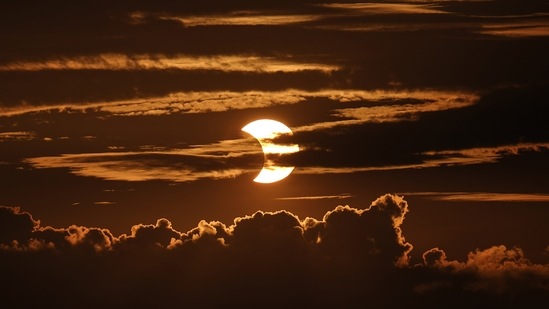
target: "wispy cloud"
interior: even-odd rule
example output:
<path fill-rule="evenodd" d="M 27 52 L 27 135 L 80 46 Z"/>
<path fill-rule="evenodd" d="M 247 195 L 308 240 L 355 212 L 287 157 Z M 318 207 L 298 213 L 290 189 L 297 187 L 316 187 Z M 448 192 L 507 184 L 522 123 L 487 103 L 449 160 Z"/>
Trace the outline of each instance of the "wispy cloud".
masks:
<path fill-rule="evenodd" d="M 549 143 L 524 143 L 522 144 L 492 147 L 483 147 L 457 150 L 437 151 L 432 151 L 421 153 L 423 157 L 423 162 L 414 164 L 403 164 L 395 165 L 373 166 L 343 167 L 331 167 L 317 166 L 297 168 L 294 172 L 296 174 L 341 174 L 362 172 L 392 170 L 415 169 L 429 168 L 445 166 L 456 166 L 494 163 L 506 157 L 517 155 L 527 152 L 549 151 Z"/>
<path fill-rule="evenodd" d="M 222 112 L 231 110 L 235 110 L 268 107 L 270 106 L 294 104 L 306 100 L 302 92 L 295 90 L 287 90 L 289 91 L 271 92 L 254 91 L 244 92 L 221 91 L 215 92 L 199 92 L 175 93 L 165 97 L 119 102 L 114 102 L 96 105 L 98 110 L 120 116 L 131 116 L 160 114 Z"/>
<path fill-rule="evenodd" d="M 342 9 L 351 11 L 355 13 L 366 14 L 435 14 L 448 13 L 439 9 L 440 7 L 434 4 L 416 3 L 330 3 L 326 4 L 322 4 L 319 6 L 336 9 Z"/>
<path fill-rule="evenodd" d="M 15 141 L 32 140 L 36 138 L 36 133 L 34 132 L 18 131 L 12 131 L 8 132 L 0 132 L 0 142 L 9 141 Z"/>
<path fill-rule="evenodd" d="M 294 89 L 289 89 L 282 91 L 247 91 L 243 92 L 229 91 L 189 92 L 177 92 L 166 96 L 141 99 L 85 104 L 62 104 L 54 106 L 33 107 L 26 106 L 14 108 L 6 108 L 0 109 L 0 115 L 6 116 L 34 112 L 57 110 L 66 110 L 86 112 L 91 110 L 121 116 L 163 115 L 178 113 L 196 113 L 223 112 L 231 110 L 252 109 L 283 105 L 296 104 L 311 99 L 321 98 L 343 103 L 367 101 L 378 102 L 389 102 L 393 100 L 411 99 L 422 100 L 426 105 L 418 104 L 410 105 L 406 108 L 392 107 L 372 107 L 372 109 L 339 109 L 334 111 L 334 116 L 346 117 L 355 115 L 356 119 L 346 120 L 336 125 L 369 121 L 383 121 L 402 119 L 405 114 L 410 115 L 416 107 L 417 112 L 462 107 L 471 104 L 479 97 L 472 93 L 444 91 L 420 90 L 385 91 L 386 90 L 328 89 L 313 91 L 306 91 Z M 300 129 L 309 130 L 331 124 L 314 124 Z M 365 113 L 376 112 L 376 116 L 367 116 Z M 381 112 L 388 112 L 391 114 L 383 116 Z"/>
<path fill-rule="evenodd" d="M 476 201 L 481 202 L 549 202 L 549 194 L 537 193 L 510 193 L 488 192 L 407 192 L 403 193 L 398 193 L 399 195 L 410 196 L 424 196 L 432 200 L 449 201 L 463 201 L 472 202 Z"/>
<path fill-rule="evenodd" d="M 365 123 L 372 123 L 405 121 L 416 120 L 421 113 L 440 111 L 461 108 L 474 104 L 478 97 L 473 94 L 461 93 L 426 91 L 416 91 L 408 92 L 405 91 L 401 92 L 345 93 L 339 95 L 331 93 L 330 98 L 343 102 L 367 100 L 379 101 L 392 100 L 396 101 L 402 99 L 416 99 L 420 103 L 412 104 L 391 104 L 372 106 L 364 106 L 353 108 L 337 109 L 333 110 L 332 116 L 345 119 L 306 125 L 301 127 L 295 128 L 295 132 L 304 131 L 312 131 L 320 129 L 325 129 L 337 126 L 354 125 Z"/>
<path fill-rule="evenodd" d="M 116 204 L 116 202 L 108 201 L 99 201 L 97 202 L 92 203 L 95 205 L 112 205 Z"/>
<path fill-rule="evenodd" d="M 336 23 L 334 24 L 326 23 L 322 25 L 316 25 L 312 28 L 328 30 L 346 31 L 365 32 L 412 32 L 434 30 L 447 30 L 470 29 L 472 24 L 466 23 L 460 23 L 456 22 L 452 23 L 448 22 L 444 23 L 431 23 L 425 22 L 407 23 L 405 24 L 386 21 L 382 23 L 376 22 L 370 22 L 367 20 L 362 21 L 357 21 L 350 23 Z"/>
<path fill-rule="evenodd" d="M 24 161 L 36 168 L 68 168 L 73 174 L 110 180 L 131 181 L 165 180 L 176 182 L 187 182 L 202 179 L 215 179 L 234 178 L 241 175 L 257 172 L 257 167 L 250 166 L 249 160 L 243 160 L 242 157 L 262 154 L 259 147 L 250 143 L 250 139 L 227 140 L 205 145 L 196 145 L 186 149 L 170 149 L 162 151 L 88 153 L 30 158 Z M 538 144 L 521 144 L 505 146 L 480 148 L 446 151 L 433 151 L 423 153 L 424 161 L 416 164 L 409 164 L 378 166 L 339 167 L 321 166 L 303 167 L 297 166 L 293 172 L 295 174 L 341 174 L 374 171 L 430 168 L 434 167 L 468 165 L 493 163 L 505 157 L 516 155 L 525 152 L 537 152 L 549 149 L 549 142 Z M 335 196 L 282 198 L 283 200 L 300 199 L 345 198 L 351 197 L 346 195 Z"/>
<path fill-rule="evenodd" d="M 423 153 L 427 159 L 426 163 L 434 166 L 451 165 L 466 165 L 488 163 L 492 163 L 497 161 L 504 157 L 508 156 L 517 155 L 523 152 L 539 152 L 543 150 L 549 150 L 549 143 L 520 143 L 522 144 L 510 145 L 506 145 L 494 147 L 482 147 L 457 150 L 431 151 Z"/>
<path fill-rule="evenodd" d="M 175 15 L 158 16 L 158 18 L 166 20 L 172 20 L 180 22 L 186 27 L 207 26 L 248 26 L 267 25 L 271 26 L 276 25 L 288 25 L 314 21 L 319 19 L 322 17 L 318 15 L 288 14 L 268 14 L 260 12 L 251 11 L 249 12 L 232 12 L 227 14 L 221 15 L 186 16 L 173 16 Z"/>
<path fill-rule="evenodd" d="M 165 180 L 175 182 L 187 182 L 202 179 L 214 179 L 233 178 L 246 173 L 257 172 L 257 168 L 253 169 L 249 166 L 250 162 L 245 156 L 256 156 L 261 154 L 260 146 L 252 147 L 252 139 L 244 139 L 225 141 L 207 145 L 196 145 L 186 149 L 167 149 L 160 151 L 137 151 L 67 154 L 56 156 L 37 157 L 26 159 L 25 162 L 36 168 L 67 168 L 75 175 L 100 178 L 108 180 L 131 181 Z"/>
<path fill-rule="evenodd" d="M 275 200 L 289 201 L 296 200 L 312 200 L 333 199 L 347 199 L 355 196 L 348 193 L 341 193 L 343 194 L 333 195 L 312 196 L 301 196 L 287 197 L 283 197 L 275 198 Z"/>
<path fill-rule="evenodd" d="M 545 36 L 549 36 L 549 20 L 537 20 L 523 21 L 510 22 L 491 24 L 486 24 L 482 26 L 482 30 L 479 32 L 486 34 L 499 36 L 514 37 L 524 37 Z"/>
<path fill-rule="evenodd" d="M 290 57 L 286 58 L 267 57 L 254 55 L 215 55 L 211 56 L 175 55 L 170 56 L 159 54 L 147 54 L 127 55 L 114 53 L 89 56 L 65 57 L 38 61 L 18 61 L 0 65 L 0 71 L 29 71 L 52 70 L 154 70 L 168 69 L 191 70 L 206 70 L 250 72 L 260 72 L 264 73 L 310 71 L 332 72 L 341 69 L 337 65 L 300 61 Z"/>

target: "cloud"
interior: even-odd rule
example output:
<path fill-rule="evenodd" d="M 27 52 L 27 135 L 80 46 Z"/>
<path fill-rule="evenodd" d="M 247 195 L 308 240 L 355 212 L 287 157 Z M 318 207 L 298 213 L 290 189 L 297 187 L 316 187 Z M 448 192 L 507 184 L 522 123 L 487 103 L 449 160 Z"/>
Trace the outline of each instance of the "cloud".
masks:
<path fill-rule="evenodd" d="M 497 246 L 469 253 L 466 261 L 449 261 L 442 249 L 434 248 L 424 253 L 422 264 L 412 265 L 407 258 L 413 246 L 404 239 L 403 221 L 410 208 L 402 198 L 394 195 L 384 195 L 363 210 L 341 205 L 326 213 L 322 220 L 311 218 L 301 219 L 288 211 L 266 212 L 259 211 L 252 215 L 238 218 L 229 226 L 217 221 L 200 221 L 196 228 L 184 233 L 176 230 L 168 219 L 162 218 L 153 224 L 136 224 L 129 233 L 115 237 L 106 229 L 73 225 L 66 228 L 43 227 L 27 213 L 12 207 L 0 207 L 0 265 L 4 278 L 14 284 L 7 287 L 8 291 L 0 301 L 3 305 L 14 304 L 64 303 L 68 301 L 85 301 L 92 306 L 114 304 L 122 306 L 152 303 L 162 307 L 203 303 L 206 296 L 209 305 L 226 304 L 245 304 L 310 305 L 321 307 L 343 304 L 350 306 L 372 304 L 373 298 L 380 307 L 393 307 L 399 304 L 419 304 L 429 307 L 439 306 L 443 295 L 454 295 L 453 305 L 476 305 L 485 303 L 534 304 L 543 298 L 548 289 L 549 268 L 545 265 L 531 263 L 520 249 Z M 44 284 L 36 284 L 29 276 L 44 278 Z M 29 294 L 41 297 L 21 297 Z"/>
<path fill-rule="evenodd" d="M 361 14 L 436 14 L 447 13 L 439 9 L 439 6 L 431 4 L 405 3 L 329 3 L 319 5 L 321 6 L 334 9 L 342 9 L 351 11 L 356 14 L 360 13 Z"/>
<path fill-rule="evenodd" d="M 423 104 L 407 104 L 392 106 L 386 106 L 366 107 L 343 109 L 335 110 L 335 116 L 345 118 L 353 118 L 362 122 L 380 122 L 410 120 L 416 118 L 416 114 L 428 112 L 439 111 L 450 109 L 461 108 L 473 104 L 472 100 L 461 98 L 445 98 L 439 101 L 431 102 L 428 101 Z"/>
<path fill-rule="evenodd" d="M 12 131 L 8 132 L 0 132 L 0 142 L 11 141 L 27 141 L 32 140 L 36 138 L 36 133 L 34 132 L 18 131 Z"/>
<path fill-rule="evenodd" d="M 449 165 L 465 165 L 489 163 L 496 162 L 501 159 L 510 156 L 518 155 L 527 152 L 541 152 L 549 150 L 549 143 L 520 143 L 522 144 L 510 145 L 505 145 L 493 147 L 484 147 L 456 150 L 428 151 L 423 154 L 427 157 L 426 162 L 430 165 L 434 166 Z"/>
<path fill-rule="evenodd" d="M 213 70 L 227 72 L 235 71 L 242 72 L 254 72 L 265 73 L 311 71 L 318 71 L 329 73 L 340 69 L 337 65 L 301 62 L 291 58 L 282 58 L 248 55 L 213 55 L 209 56 L 183 55 L 141 54 L 134 55 L 114 54 L 100 54 L 92 56 L 81 56 L 57 58 L 39 61 L 17 61 L 0 65 L 0 71 L 31 71 L 54 70 L 167 70 L 171 69 L 184 70 Z"/>
<path fill-rule="evenodd" d="M 195 181 L 201 179 L 218 179 L 233 178 L 251 172 L 250 164 L 255 164 L 255 160 L 242 159 L 250 156 L 249 154 L 227 155 L 221 154 L 201 155 L 194 149 L 187 154 L 185 148 L 181 150 L 129 152 L 86 153 L 78 154 L 64 154 L 56 156 L 30 158 L 25 161 L 36 168 L 67 168 L 74 174 L 82 176 L 102 178 L 107 180 L 134 181 L 165 180 L 175 182 L 182 182 Z"/>
<path fill-rule="evenodd" d="M 94 202 L 94 205 L 112 205 L 116 204 L 116 202 L 106 201 L 97 201 L 99 202 Z"/>
<path fill-rule="evenodd" d="M 492 35 L 496 36 L 513 37 L 545 37 L 549 36 L 549 22 L 546 20 L 531 20 L 529 21 L 520 21 L 501 23 L 486 24 L 482 26 L 482 30 L 480 30 L 480 33 Z"/>
<path fill-rule="evenodd" d="M 53 105 L 40 107 L 30 106 L 0 109 L 0 115 L 11 116 L 32 112 L 71 111 L 89 112 L 93 111 L 106 113 L 116 116 L 132 116 L 206 113 L 248 109 L 256 109 L 277 106 L 292 105 L 316 99 L 326 99 L 335 103 L 355 103 L 360 105 L 377 102 L 382 103 L 395 102 L 384 107 L 356 108 L 343 109 L 333 108 L 335 116 L 345 117 L 349 116 L 358 117 L 357 121 L 349 121 L 335 124 L 353 124 L 370 121 L 396 121 L 400 119 L 406 119 L 408 115 L 437 110 L 442 110 L 467 106 L 473 103 L 479 97 L 472 93 L 464 92 L 421 90 L 392 90 L 326 89 L 315 91 L 308 91 L 296 89 L 289 89 L 281 91 L 235 91 L 177 92 L 164 96 L 141 99 L 114 101 L 98 103 Z M 424 101 L 423 104 L 405 104 L 399 108 L 399 100 L 411 100 Z M 311 130 L 317 127 L 331 126 L 320 123 L 294 129 L 299 130 Z M 367 111 L 375 112 L 377 116 L 365 117 L 360 114 Z"/>
<path fill-rule="evenodd" d="M 529 287 L 542 291 L 549 291 L 547 284 L 549 277 L 549 265 L 534 264 L 527 259 L 521 249 L 516 247 L 509 249 L 505 246 L 501 245 L 491 247 L 483 250 L 478 249 L 469 253 L 465 262 L 453 261 L 448 261 L 445 252 L 438 248 L 431 249 L 423 254 L 424 264 L 430 266 L 441 269 L 446 272 L 468 276 L 473 276 L 474 279 L 465 283 L 461 288 L 474 291 L 485 290 L 500 293 L 508 293 L 518 286 Z"/>
<path fill-rule="evenodd" d="M 120 116 L 165 115 L 177 113 L 198 113 L 221 112 L 233 110 L 259 108 L 279 105 L 294 104 L 305 100 L 304 96 L 307 92 L 295 90 L 269 92 L 261 91 L 242 91 L 244 92 L 230 91 L 180 92 L 161 97 L 153 97 L 145 99 L 126 100 L 86 104 L 67 104 L 38 107 L 29 106 L 14 108 L 5 108 L 3 114 L 7 116 L 21 114 L 31 112 L 47 112 L 52 110 L 89 111 L 105 112 L 113 115 Z"/>
<path fill-rule="evenodd" d="M 73 174 L 110 180 L 133 181 L 165 180 L 175 182 L 186 182 L 204 179 L 228 179 L 255 172 L 264 164 L 255 159 L 262 157 L 260 148 L 252 138 L 243 138 L 232 140 L 226 140 L 204 145 L 192 145 L 188 148 L 178 149 L 159 149 L 151 151 L 146 146 L 143 151 L 118 151 L 98 153 L 64 154 L 52 156 L 29 158 L 24 161 L 35 168 L 68 168 Z M 317 166 L 312 160 L 305 166 L 297 165 L 293 173 L 298 174 L 341 174 L 376 171 L 431 168 L 446 166 L 459 166 L 495 163 L 507 158 L 528 153 L 543 152 L 549 150 L 549 143 L 523 143 L 511 145 L 452 150 L 427 151 L 416 155 L 422 161 L 411 164 L 378 165 L 365 163 L 361 166 Z M 442 200 L 465 200 L 478 198 L 485 200 L 528 198 L 515 195 L 500 196 L 478 193 L 474 196 L 457 194 L 447 195 L 436 198 Z M 543 198 L 530 196 L 530 200 Z M 285 200 L 297 198 L 278 198 Z"/>
<path fill-rule="evenodd" d="M 171 20 L 180 22 L 184 27 L 211 26 L 256 26 L 260 25 L 277 26 L 299 24 L 314 21 L 320 19 L 322 16 L 314 15 L 282 14 L 267 14 L 259 12 L 231 12 L 226 14 L 220 15 L 185 16 L 178 16 L 170 15 L 156 17 L 162 20 Z"/>
<path fill-rule="evenodd" d="M 423 162 L 412 164 L 386 165 L 374 166 L 360 166 L 352 167 L 306 166 L 296 169 L 293 173 L 302 174 L 340 174 L 375 171 L 414 169 L 430 168 L 448 166 L 459 166 L 495 163 L 503 159 L 527 153 L 544 152 L 549 149 L 549 143 L 543 143 L 535 144 L 533 143 L 526 143 L 522 144 L 492 147 L 485 147 L 457 150 L 429 151 L 419 154 Z M 468 200 L 467 196 L 458 197 L 457 194 L 449 197 L 438 197 L 442 200 L 453 199 L 459 199 Z M 484 196 L 484 199 L 490 199 L 490 196 Z M 495 195 L 491 197 L 496 199 Z M 504 197 L 501 194 L 499 198 Z M 507 196 L 512 199 L 511 195 Z"/>
<path fill-rule="evenodd" d="M 156 224 L 150 225 L 139 224 L 132 227 L 130 235 L 122 234 L 117 240 L 117 245 L 124 247 L 128 246 L 145 247 L 152 246 L 154 247 L 165 248 L 169 247 L 172 242 L 181 238 L 183 234 L 173 229 L 172 224 L 169 220 L 163 218 L 157 220 Z"/>
<path fill-rule="evenodd" d="M 405 196 L 425 196 L 430 199 L 444 201 L 453 201 L 457 202 L 461 201 L 492 202 L 549 202 L 549 194 L 535 193 L 512 193 L 490 192 L 408 192 L 406 193 L 399 193 Z"/>
<path fill-rule="evenodd" d="M 311 196 L 302 196 L 284 197 L 274 198 L 277 200 L 289 201 L 300 200 L 312 200 L 333 199 L 345 199 L 353 197 L 353 195 L 347 193 L 344 193 L 336 195 L 331 195 Z"/>
<path fill-rule="evenodd" d="M 41 224 L 39 220 L 34 220 L 30 214 L 26 212 L 21 212 L 20 207 L 10 207 L 0 206 L 0 227 L 0 243 L 11 243 L 12 241 L 23 242 L 30 239 L 30 233 Z"/>

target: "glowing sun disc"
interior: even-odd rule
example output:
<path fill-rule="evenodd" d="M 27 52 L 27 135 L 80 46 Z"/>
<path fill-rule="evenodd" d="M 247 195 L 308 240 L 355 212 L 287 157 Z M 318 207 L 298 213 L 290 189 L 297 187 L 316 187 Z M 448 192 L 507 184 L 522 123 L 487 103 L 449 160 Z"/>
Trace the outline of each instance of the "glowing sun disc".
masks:
<path fill-rule="evenodd" d="M 264 164 L 260 172 L 254 180 L 254 182 L 265 183 L 272 183 L 284 179 L 294 170 L 295 166 L 284 166 L 278 165 L 272 160 L 272 155 L 281 155 L 298 152 L 299 150 L 299 146 L 294 144 L 290 145 L 285 145 L 273 143 L 272 140 L 278 136 L 285 134 L 293 135 L 293 133 L 289 127 L 282 123 L 271 119 L 261 119 L 252 122 L 243 127 L 241 130 L 253 136 L 261 145 L 265 160 L 264 159 Z"/>

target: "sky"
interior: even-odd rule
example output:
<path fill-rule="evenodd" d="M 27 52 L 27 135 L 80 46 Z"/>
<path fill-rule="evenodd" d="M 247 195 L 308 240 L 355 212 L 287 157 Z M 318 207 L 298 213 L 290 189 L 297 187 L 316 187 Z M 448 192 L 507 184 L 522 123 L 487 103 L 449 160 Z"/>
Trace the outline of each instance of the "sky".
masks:
<path fill-rule="evenodd" d="M 47 305 L 84 307 L 146 305 L 158 307 L 235 305 L 277 307 L 356 307 L 392 308 L 402 305 L 457 308 L 491 305 L 510 306 L 538 304 L 549 300 L 549 101 L 549 2 L 544 0 L 380 1 L 365 2 L 308 0 L 154 1 L 58 0 L 44 1 L 24 0 L 4 4 L 0 14 L 0 270 L 6 283 L 0 294 L 0 304 L 11 306 Z M 286 179 L 268 184 L 253 182 L 266 161 L 260 142 L 241 128 L 258 118 L 283 122 L 294 134 L 275 137 L 273 143 L 299 146 L 299 151 L 273 157 L 278 165 L 295 168 Z"/>

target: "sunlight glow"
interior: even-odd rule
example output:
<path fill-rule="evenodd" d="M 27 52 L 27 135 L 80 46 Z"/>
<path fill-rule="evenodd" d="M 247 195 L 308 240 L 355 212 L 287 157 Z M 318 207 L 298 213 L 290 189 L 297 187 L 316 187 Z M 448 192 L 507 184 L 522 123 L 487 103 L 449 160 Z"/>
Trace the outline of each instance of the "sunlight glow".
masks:
<path fill-rule="evenodd" d="M 270 167 L 264 167 L 253 181 L 260 183 L 272 183 L 283 179 L 287 177 L 294 169 L 294 167 L 287 167 L 274 166 Z"/>
<path fill-rule="evenodd" d="M 261 183 L 272 183 L 284 179 L 293 171 L 295 167 L 291 166 L 290 167 L 277 165 L 271 158 L 267 158 L 267 155 L 281 155 L 291 153 L 299 152 L 299 146 L 295 144 L 287 145 L 277 144 L 272 141 L 275 138 L 285 134 L 292 135 L 292 130 L 282 123 L 274 120 L 266 119 L 262 119 L 251 122 L 241 130 L 248 133 L 258 140 L 261 145 L 265 158 L 264 164 L 262 169 L 254 181 Z"/>

